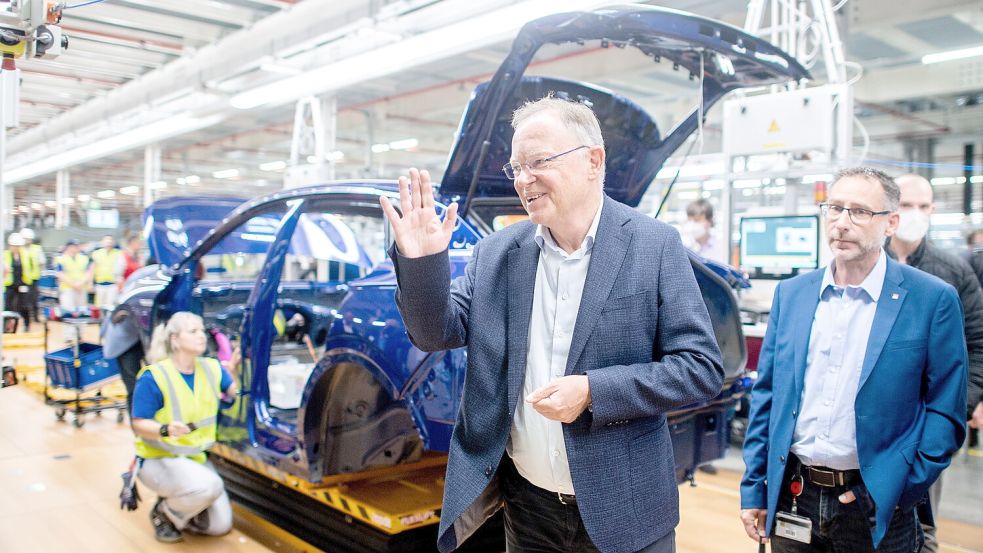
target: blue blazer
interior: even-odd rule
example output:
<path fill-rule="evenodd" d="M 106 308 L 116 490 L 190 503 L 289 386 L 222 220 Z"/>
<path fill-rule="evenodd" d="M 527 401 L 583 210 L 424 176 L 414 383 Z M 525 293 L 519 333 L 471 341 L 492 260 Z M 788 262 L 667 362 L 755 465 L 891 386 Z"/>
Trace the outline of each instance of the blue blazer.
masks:
<path fill-rule="evenodd" d="M 884 537 L 896 505 L 907 511 L 921 500 L 964 440 L 967 358 L 961 305 L 954 289 L 940 279 L 888 258 L 884 285 L 877 305 L 861 373 L 855 406 L 857 448 L 863 483 L 875 506 L 876 524 L 871 528 L 875 548 Z M 747 468 L 741 484 L 741 502 L 744 509 L 768 507 L 766 529 L 771 529 L 781 486 L 767 484 L 782 482 L 802 393 L 811 329 L 819 299 L 824 270 L 817 270 L 781 283 L 776 290 L 758 366 L 758 378 L 752 392 L 749 422 L 743 451 Z"/>
<path fill-rule="evenodd" d="M 724 373 L 708 314 L 687 255 L 675 230 L 605 196 L 565 374 L 587 374 L 592 394 L 593 414 L 585 411 L 574 423 L 562 425 L 576 499 L 587 531 L 596 546 L 604 552 L 636 552 L 669 533 L 678 523 L 678 496 L 671 445 L 665 414 L 680 406 L 714 398 L 720 392 Z M 484 238 L 474 250 L 464 275 L 451 282 L 447 253 L 409 260 L 391 251 L 398 277 L 397 301 L 412 342 L 425 352 L 467 346 L 467 371 L 462 401 L 451 440 L 438 541 L 440 551 L 452 551 L 501 506 L 495 474 L 505 451 L 526 368 L 528 333 L 540 250 L 534 239 L 535 225 L 524 221 Z"/>

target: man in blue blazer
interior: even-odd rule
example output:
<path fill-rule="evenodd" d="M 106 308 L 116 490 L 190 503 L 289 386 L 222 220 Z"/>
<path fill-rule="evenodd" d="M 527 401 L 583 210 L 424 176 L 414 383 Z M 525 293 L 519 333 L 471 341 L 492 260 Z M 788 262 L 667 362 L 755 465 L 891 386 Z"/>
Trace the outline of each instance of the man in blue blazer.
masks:
<path fill-rule="evenodd" d="M 961 308 L 956 290 L 936 277 L 890 260 L 881 246 L 897 227 L 900 190 L 891 178 L 880 171 L 858 167 L 839 173 L 821 210 L 834 259 L 829 267 L 782 282 L 776 290 L 753 392 L 744 455 L 747 468 L 741 486 L 741 517 L 749 537 L 758 541 L 770 534 L 773 552 L 916 552 L 922 539 L 914 510 L 965 437 L 967 358 Z"/>
<path fill-rule="evenodd" d="M 511 162 L 504 168 L 531 219 L 485 237 L 474 250 L 464 276 L 450 281 L 447 247 L 456 218 L 456 204 L 451 204 L 442 223 L 435 214 L 429 175 L 412 170 L 400 180 L 400 214 L 383 197 L 382 204 L 394 228 L 397 244 L 390 252 L 399 278 L 397 301 L 413 344 L 427 351 L 467 346 L 467 374 L 462 402 L 451 440 L 438 542 L 441 552 L 455 549 L 504 503 L 507 548 L 511 552 L 674 552 L 674 529 L 679 519 L 672 447 L 665 414 L 681 406 L 715 397 L 721 389 L 724 371 L 707 312 L 681 240 L 675 230 L 603 195 L 605 152 L 597 119 L 587 106 L 548 97 L 524 106 L 514 113 Z"/>

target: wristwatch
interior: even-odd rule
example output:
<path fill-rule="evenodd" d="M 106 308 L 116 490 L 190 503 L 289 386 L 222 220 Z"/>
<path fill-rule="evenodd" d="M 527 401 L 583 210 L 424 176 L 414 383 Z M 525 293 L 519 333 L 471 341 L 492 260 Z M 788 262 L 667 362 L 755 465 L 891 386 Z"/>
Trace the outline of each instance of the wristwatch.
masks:
<path fill-rule="evenodd" d="M 160 436 L 163 437 L 168 437 L 169 435 L 169 428 L 168 430 L 169 425 L 167 424 L 162 424 L 160 427 Z"/>

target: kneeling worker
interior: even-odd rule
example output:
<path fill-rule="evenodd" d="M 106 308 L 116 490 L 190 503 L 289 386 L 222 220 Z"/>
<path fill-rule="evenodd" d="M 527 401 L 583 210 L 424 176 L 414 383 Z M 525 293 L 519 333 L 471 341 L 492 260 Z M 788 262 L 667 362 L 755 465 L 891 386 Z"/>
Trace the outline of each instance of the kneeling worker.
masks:
<path fill-rule="evenodd" d="M 188 312 L 178 312 L 155 330 L 147 358 L 152 364 L 143 368 L 138 376 L 133 395 L 132 424 L 136 439 L 136 455 L 143 460 L 139 475 L 140 481 L 160 496 L 150 515 L 158 542 L 181 542 L 183 530 L 209 535 L 223 535 L 232 528 L 232 515 L 230 503 L 221 478 L 207 459 L 205 452 L 216 439 L 216 418 L 222 401 L 231 400 L 237 391 L 233 378 L 215 359 L 200 357 L 206 351 L 207 339 L 201 317 Z"/>

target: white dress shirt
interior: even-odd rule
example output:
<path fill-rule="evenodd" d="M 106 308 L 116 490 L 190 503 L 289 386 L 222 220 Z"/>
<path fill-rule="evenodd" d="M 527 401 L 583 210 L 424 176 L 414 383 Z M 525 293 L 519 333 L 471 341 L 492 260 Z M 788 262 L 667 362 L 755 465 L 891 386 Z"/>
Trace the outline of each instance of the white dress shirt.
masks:
<path fill-rule="evenodd" d="M 834 280 L 835 268 L 832 263 L 826 269 L 820 289 L 820 300 L 815 313 L 810 337 L 804 386 L 800 400 L 800 415 L 796 422 L 791 450 L 804 464 L 823 466 L 838 470 L 859 469 L 856 440 L 855 402 L 862 368 L 878 300 L 883 287 L 886 271 L 886 254 L 882 251 L 873 269 L 859 286 L 837 286 Z"/>
<path fill-rule="evenodd" d="M 588 232 L 578 250 L 568 255 L 557 245 L 546 227 L 538 226 L 535 237 L 540 249 L 531 317 L 529 327 L 527 359 L 522 395 L 514 418 L 507 450 L 521 476 L 534 485 L 544 489 L 565 494 L 574 494 L 561 423 L 546 418 L 524 399 L 529 394 L 556 379 L 564 376 L 571 344 L 601 212 L 600 204 Z"/>

